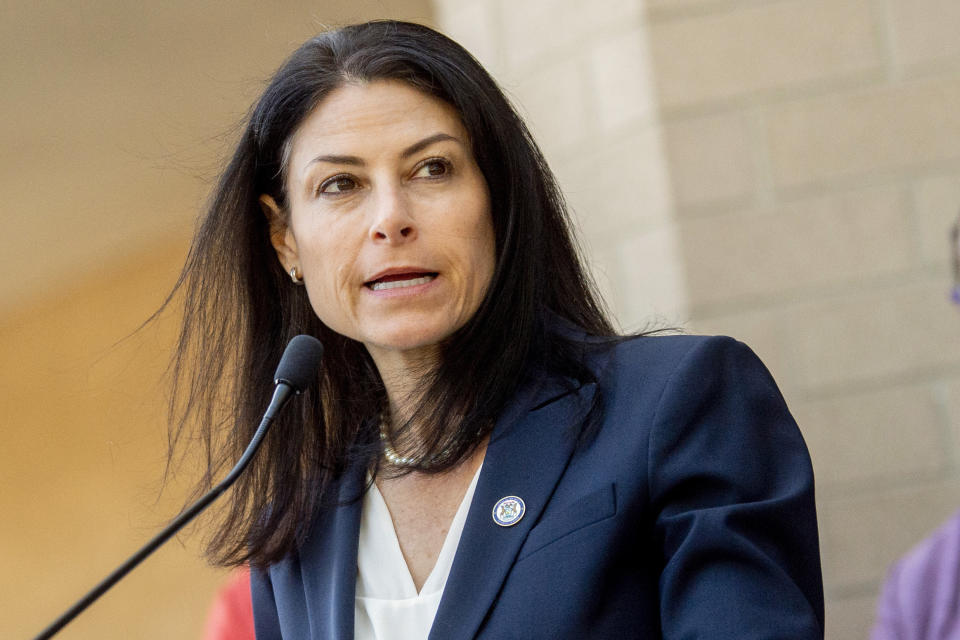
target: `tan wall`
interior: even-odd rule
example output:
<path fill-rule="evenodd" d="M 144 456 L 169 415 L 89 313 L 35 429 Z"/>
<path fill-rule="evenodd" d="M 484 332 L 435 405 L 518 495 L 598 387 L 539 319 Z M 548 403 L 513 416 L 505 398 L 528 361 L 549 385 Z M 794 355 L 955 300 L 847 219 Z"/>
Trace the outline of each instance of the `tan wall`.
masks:
<path fill-rule="evenodd" d="M 0 638 L 30 638 L 157 532 L 180 508 L 187 484 L 199 471 L 189 468 L 158 498 L 165 453 L 164 388 L 160 380 L 176 323 L 172 315 L 128 338 L 157 307 L 175 280 L 196 215 L 239 121 L 271 72 L 294 47 L 327 24 L 376 17 L 403 17 L 429 22 L 430 9 L 425 0 L 273 3 L 244 0 L 228 3 L 175 1 L 149 5 L 122 2 L 40 3 L 23 1 L 4 4 L 0 26 L 0 149 L 0 211 L 4 232 L 0 237 L 0 399 L 5 440 L 0 450 L 0 603 Z M 202 531 L 173 540 L 62 632 L 63 638 L 198 638 L 211 595 L 223 576 L 199 558 Z"/>
<path fill-rule="evenodd" d="M 532 0 L 517 4 L 502 0 L 435 0 L 437 24 L 476 55 L 516 103 L 555 172 L 579 224 L 587 259 L 611 309 L 623 328 L 634 331 L 651 324 L 677 326 L 687 320 L 687 294 L 675 214 L 652 81 L 644 11 L 636 0 L 612 0 L 599 4 L 582 1 Z"/>
<path fill-rule="evenodd" d="M 960 208 L 960 177 L 960 4 L 947 0 L 785 0 L 772 2 L 677 2 L 666 0 L 649 3 L 650 35 L 694 324 L 697 331 L 730 333 L 749 341 L 765 359 L 780 382 L 810 446 L 816 472 L 830 639 L 866 637 L 872 621 L 878 587 L 890 563 L 960 506 L 957 430 L 960 426 L 960 315 L 949 303 L 948 228 Z"/>
<path fill-rule="evenodd" d="M 0 451 L 2 478 L 0 541 L 4 567 L 0 599 L 4 602 L 0 638 L 30 638 L 150 538 L 179 507 L 184 487 L 175 483 L 158 502 L 159 483 L 164 467 L 164 396 L 160 382 L 175 324 L 171 316 L 124 340 L 157 307 L 177 272 L 183 252 L 183 242 L 157 247 L 152 255 L 142 254 L 136 264 L 119 262 L 99 273 L 76 277 L 59 295 L 33 304 L 7 316 L 0 328 L 0 345 L 6 364 L 0 376 L 6 444 Z M 199 631 L 207 603 L 220 575 L 198 558 L 198 536 L 183 544 L 174 540 L 63 632 L 66 638 L 155 638 L 196 637 Z"/>
<path fill-rule="evenodd" d="M 639 327 L 656 311 L 670 324 L 687 318 L 693 332 L 731 334 L 751 344 L 774 372 L 809 444 L 816 470 L 827 605 L 828 639 L 863 638 L 870 630 L 877 590 L 890 563 L 960 506 L 960 316 L 950 304 L 947 231 L 960 206 L 960 4 L 946 0 L 532 0 L 519 5 L 508 0 L 435 0 L 438 24 L 477 52 L 524 108 L 579 217 L 594 266 L 623 325 Z"/>

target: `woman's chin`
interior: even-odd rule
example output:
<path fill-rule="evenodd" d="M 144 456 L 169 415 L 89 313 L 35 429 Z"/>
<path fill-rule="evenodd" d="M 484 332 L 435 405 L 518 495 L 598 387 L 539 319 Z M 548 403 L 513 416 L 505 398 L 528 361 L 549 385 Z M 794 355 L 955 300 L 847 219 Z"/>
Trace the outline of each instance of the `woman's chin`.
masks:
<path fill-rule="evenodd" d="M 439 349 L 440 342 L 447 337 L 447 334 L 424 333 L 423 331 L 404 333 L 395 333 L 388 336 L 379 336 L 374 340 L 365 340 L 364 343 L 368 351 L 378 364 L 382 361 L 398 361 L 422 362 L 434 359 Z"/>

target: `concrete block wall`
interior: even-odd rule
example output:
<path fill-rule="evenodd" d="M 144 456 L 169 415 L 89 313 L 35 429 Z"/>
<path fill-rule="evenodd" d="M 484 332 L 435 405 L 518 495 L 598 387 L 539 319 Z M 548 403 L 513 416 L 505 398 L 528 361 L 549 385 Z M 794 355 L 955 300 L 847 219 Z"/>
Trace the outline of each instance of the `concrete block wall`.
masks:
<path fill-rule="evenodd" d="M 579 218 L 587 254 L 621 324 L 632 330 L 650 323 L 685 324 L 694 332 L 731 334 L 753 346 L 776 376 L 809 444 L 816 472 L 827 607 L 827 638 L 867 638 L 880 585 L 890 564 L 960 506 L 960 311 L 949 304 L 948 228 L 960 208 L 960 6 L 952 0 L 614 0 L 600 3 L 581 0 L 434 0 L 436 23 L 477 55 L 521 106 Z"/>
<path fill-rule="evenodd" d="M 495 77 L 525 117 L 560 182 L 580 227 L 582 244 L 594 274 L 612 310 L 624 329 L 635 330 L 653 323 L 675 326 L 687 321 L 687 295 L 680 242 L 656 102 L 643 5 L 635 0 L 605 0 L 601 6 L 584 0 L 434 0 L 435 23 L 474 54 Z"/>
<path fill-rule="evenodd" d="M 876 595 L 890 563 L 960 507 L 960 402 L 960 311 L 950 306 L 947 232 L 960 207 L 960 5 L 953 0 L 649 0 L 646 11 L 654 70 L 694 331 L 732 334 L 752 344 L 776 376 L 810 446 L 817 477 L 829 638 L 864 638 L 872 625 Z"/>

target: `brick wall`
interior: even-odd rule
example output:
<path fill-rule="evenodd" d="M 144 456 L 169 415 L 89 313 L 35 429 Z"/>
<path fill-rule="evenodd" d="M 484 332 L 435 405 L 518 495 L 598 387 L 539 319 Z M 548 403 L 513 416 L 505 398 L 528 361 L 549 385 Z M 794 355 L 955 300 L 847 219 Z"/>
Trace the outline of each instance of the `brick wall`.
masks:
<path fill-rule="evenodd" d="M 867 637 L 878 589 L 890 563 L 960 506 L 960 314 L 948 304 L 948 226 L 960 208 L 960 7 L 956 0 L 620 0 L 599 3 L 580 0 L 435 0 L 437 24 L 473 51 L 520 103 L 575 209 L 589 256 L 613 309 L 627 329 L 653 320 L 673 324 L 686 320 L 694 332 L 731 334 L 751 344 L 773 371 L 809 443 L 816 471 L 830 639 Z"/>

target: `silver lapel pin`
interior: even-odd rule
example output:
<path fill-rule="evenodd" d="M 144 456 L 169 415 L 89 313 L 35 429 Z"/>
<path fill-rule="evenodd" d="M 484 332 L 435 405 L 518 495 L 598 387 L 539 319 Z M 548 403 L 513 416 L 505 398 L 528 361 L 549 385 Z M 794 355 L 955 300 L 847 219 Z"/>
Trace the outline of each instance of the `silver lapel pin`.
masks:
<path fill-rule="evenodd" d="M 498 525 L 504 527 L 512 526 L 521 520 L 525 512 L 525 505 L 522 499 L 516 496 L 507 496 L 500 499 L 494 506 L 492 513 L 493 520 Z"/>

